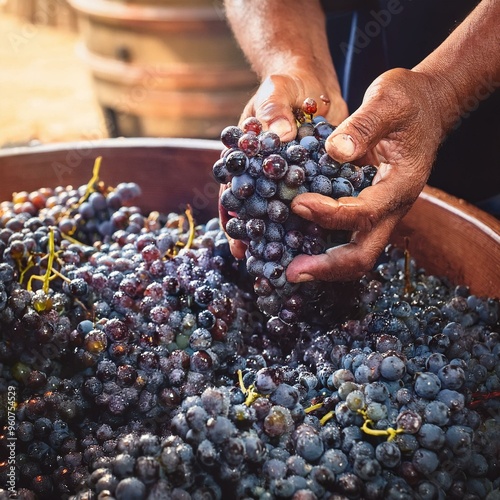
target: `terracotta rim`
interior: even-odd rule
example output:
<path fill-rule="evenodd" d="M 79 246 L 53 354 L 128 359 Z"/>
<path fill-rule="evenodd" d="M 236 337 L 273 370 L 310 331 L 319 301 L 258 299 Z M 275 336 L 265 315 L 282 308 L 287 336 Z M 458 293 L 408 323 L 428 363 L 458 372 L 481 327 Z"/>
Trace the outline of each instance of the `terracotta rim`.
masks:
<path fill-rule="evenodd" d="M 54 143 L 32 146 L 26 146 L 0 149 L 0 161 L 5 157 L 77 150 L 92 148 L 116 149 L 123 148 L 181 148 L 220 151 L 224 148 L 219 141 L 207 139 L 138 137 L 132 138 L 100 139 L 96 140 Z M 464 200 L 460 199 L 441 190 L 427 185 L 418 198 L 448 210 L 463 218 L 494 239 L 500 244 L 500 220 Z"/>
<path fill-rule="evenodd" d="M 0 159 L 15 156 L 44 154 L 57 152 L 74 151 L 89 149 L 118 149 L 141 148 L 181 148 L 220 151 L 224 148 L 219 141 L 206 139 L 176 138 L 148 138 L 139 137 L 135 138 L 123 138 L 101 139 L 85 141 L 63 142 L 36 145 L 32 146 L 24 146 L 0 149 Z"/>

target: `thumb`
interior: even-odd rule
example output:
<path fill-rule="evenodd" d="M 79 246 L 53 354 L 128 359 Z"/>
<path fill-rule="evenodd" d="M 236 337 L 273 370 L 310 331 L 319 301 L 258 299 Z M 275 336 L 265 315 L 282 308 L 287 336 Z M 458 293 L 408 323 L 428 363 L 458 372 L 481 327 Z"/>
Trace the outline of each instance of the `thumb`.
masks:
<path fill-rule="evenodd" d="M 328 138 L 325 145 L 328 154 L 334 159 L 341 162 L 348 162 L 363 157 L 368 151 L 376 146 L 379 141 L 388 135 L 394 126 L 394 116 L 390 113 L 390 108 L 377 98 L 372 98 L 365 101 L 352 115 L 342 122 Z"/>

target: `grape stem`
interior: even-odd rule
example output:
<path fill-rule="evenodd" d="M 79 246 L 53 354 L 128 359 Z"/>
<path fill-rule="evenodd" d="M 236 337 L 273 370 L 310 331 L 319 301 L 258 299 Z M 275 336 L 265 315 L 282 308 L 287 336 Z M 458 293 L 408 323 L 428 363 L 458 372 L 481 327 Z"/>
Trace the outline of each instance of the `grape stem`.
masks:
<path fill-rule="evenodd" d="M 362 415 L 364 420 L 361 430 L 367 434 L 374 436 L 387 436 L 387 441 L 391 441 L 395 439 L 397 435 L 403 433 L 405 429 L 399 428 L 395 429 L 389 426 L 387 429 L 374 429 L 368 426 L 373 425 L 373 421 L 367 417 L 367 413 L 365 409 L 358 409 L 357 412 Z"/>
<path fill-rule="evenodd" d="M 28 261 L 26 265 L 23 270 L 23 268 L 22 263 L 20 259 L 16 259 L 20 273 L 19 278 L 19 282 L 21 285 L 23 281 L 26 273 L 28 270 L 35 266 L 35 265 L 33 261 L 33 255 L 29 255 Z"/>
<path fill-rule="evenodd" d="M 64 233 L 61 233 L 61 237 L 66 240 L 74 244 L 91 249 L 94 251 L 96 251 L 97 250 L 93 247 L 89 245 L 82 243 L 76 239 L 69 235 Z"/>
<path fill-rule="evenodd" d="M 85 201 L 87 200 L 91 193 L 95 191 L 95 186 L 99 181 L 99 175 L 102 158 L 101 155 L 95 159 L 92 176 L 87 185 L 86 190 L 84 194 L 80 199 L 77 206 L 81 205 Z"/>
<path fill-rule="evenodd" d="M 188 203 L 185 213 L 188 220 L 189 226 L 189 233 L 188 240 L 186 246 L 186 248 L 191 248 L 195 235 L 195 227 L 194 220 L 192 214 L 191 206 Z"/>
<path fill-rule="evenodd" d="M 50 289 L 50 281 L 57 277 L 56 274 L 50 275 L 54 272 L 53 265 L 55 257 L 55 246 L 54 231 L 53 227 L 49 227 L 49 238 L 48 245 L 49 249 L 48 256 L 48 260 L 45 274 L 43 276 L 39 275 L 32 275 L 28 281 L 27 285 L 27 289 L 32 292 L 32 279 L 43 281 L 42 291 L 47 294 Z"/>
<path fill-rule="evenodd" d="M 335 412 L 332 410 L 328 412 L 320 419 L 320 423 L 322 426 L 326 424 L 327 421 L 331 419 L 335 416 Z"/>
<path fill-rule="evenodd" d="M 175 257 L 182 250 L 187 250 L 191 248 L 195 237 L 195 224 L 190 205 L 188 203 L 185 213 L 189 226 L 188 234 L 188 238 L 186 244 L 179 239 L 175 244 L 173 251 L 167 251 L 165 256 L 169 258 Z M 178 223 L 179 232 L 182 233 L 184 220 L 181 216 Z"/>
<path fill-rule="evenodd" d="M 325 425 L 326 422 L 335 416 L 335 412 L 332 410 L 328 412 L 319 420 L 321 425 Z M 323 407 L 325 403 L 322 402 L 315 404 L 308 407 L 303 410 L 307 414 Z"/>
<path fill-rule="evenodd" d="M 304 412 L 307 414 L 311 412 L 321 408 L 323 405 L 323 403 L 321 402 L 316 404 L 315 404 L 308 407 L 304 409 Z"/>
<path fill-rule="evenodd" d="M 482 403 L 491 399 L 495 399 L 500 398 L 500 391 L 492 391 L 490 392 L 483 393 L 479 392 L 476 392 L 472 394 L 472 401 L 468 404 L 469 408 L 474 408 L 480 406 Z"/>
<path fill-rule="evenodd" d="M 409 249 L 409 238 L 405 236 L 404 264 L 404 291 L 405 295 L 409 295 L 413 290 L 411 282 L 411 278 L 410 261 L 411 261 Z"/>
<path fill-rule="evenodd" d="M 244 404 L 249 407 L 254 401 L 260 397 L 268 397 L 259 393 L 255 389 L 255 385 L 251 384 L 247 389 L 244 384 L 243 379 L 242 371 L 238 369 L 238 377 L 240 389 L 246 397 Z"/>

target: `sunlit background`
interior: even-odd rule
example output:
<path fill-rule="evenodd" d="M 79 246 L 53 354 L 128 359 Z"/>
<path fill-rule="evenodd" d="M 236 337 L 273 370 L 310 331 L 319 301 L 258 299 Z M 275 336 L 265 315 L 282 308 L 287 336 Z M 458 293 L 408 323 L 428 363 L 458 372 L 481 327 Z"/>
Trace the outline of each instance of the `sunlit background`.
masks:
<path fill-rule="evenodd" d="M 63 1 L 53 3 L 54 10 L 45 2 L 3 0 L 0 4 L 0 57 L 2 68 L 0 75 L 1 110 L 0 115 L 0 146 L 5 147 L 14 144 L 25 144 L 31 141 L 51 142 L 84 139 L 91 137 L 106 137 L 107 133 L 101 111 L 94 94 L 90 73 L 81 59 L 76 56 L 76 49 L 79 39 L 75 12 Z"/>
<path fill-rule="evenodd" d="M 256 80 L 234 40 L 225 20 L 220 0 L 165 1 L 161 0 L 137 0 L 133 3 L 122 0 L 0 0 L 0 57 L 2 68 L 0 75 L 1 108 L 0 115 L 0 147 L 39 141 L 43 143 L 122 136 L 131 137 L 146 136 L 216 138 L 223 127 L 236 121 L 256 84 Z"/>

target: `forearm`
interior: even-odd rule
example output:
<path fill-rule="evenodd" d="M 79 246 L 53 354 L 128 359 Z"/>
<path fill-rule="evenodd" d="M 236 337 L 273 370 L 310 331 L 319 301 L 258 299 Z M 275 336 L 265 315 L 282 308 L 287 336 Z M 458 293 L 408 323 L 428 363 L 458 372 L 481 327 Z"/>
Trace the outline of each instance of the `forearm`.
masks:
<path fill-rule="evenodd" d="M 436 98 L 442 126 L 442 133 L 443 137 L 461 118 L 474 110 L 479 104 L 483 100 L 500 87 L 500 2 L 496 0 L 483 0 L 476 8 L 454 31 L 440 46 L 413 69 L 428 75 L 435 84 Z"/>
<path fill-rule="evenodd" d="M 318 0 L 296 0 L 292 3 L 273 0 L 225 0 L 226 15 L 235 37 L 261 81 L 273 74 L 289 74 L 293 72 L 311 72 L 320 76 L 326 85 L 339 87 L 329 50 L 325 26 L 325 16 Z"/>

